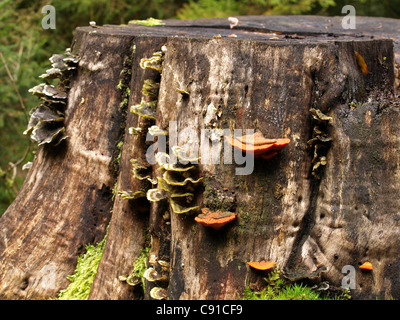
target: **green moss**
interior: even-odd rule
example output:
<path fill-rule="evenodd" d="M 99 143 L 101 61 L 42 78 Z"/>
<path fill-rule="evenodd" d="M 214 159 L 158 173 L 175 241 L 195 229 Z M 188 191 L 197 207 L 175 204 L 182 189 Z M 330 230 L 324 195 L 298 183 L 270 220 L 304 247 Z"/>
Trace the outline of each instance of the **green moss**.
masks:
<path fill-rule="evenodd" d="M 139 256 L 134 263 L 132 272 L 127 276 L 121 276 L 119 277 L 120 281 L 125 281 L 130 285 L 134 286 L 139 284 L 140 283 L 143 288 L 143 292 L 145 289 L 145 285 L 144 272 L 146 271 L 147 267 L 147 262 L 149 257 L 150 247 L 143 247 L 140 252 Z"/>
<path fill-rule="evenodd" d="M 112 190 L 112 199 L 114 202 L 115 197 L 117 193 L 118 183 L 118 179 L 116 179 L 115 182 L 114 186 Z"/>
<path fill-rule="evenodd" d="M 88 300 L 91 289 L 92 284 L 97 273 L 98 266 L 101 260 L 103 253 L 107 236 L 107 232 L 104 239 L 95 245 L 88 244 L 86 247 L 86 253 L 82 256 L 78 257 L 78 261 L 74 275 L 67 276 L 67 279 L 71 282 L 67 288 L 60 291 L 55 299 L 58 300 Z"/>
<path fill-rule="evenodd" d="M 166 24 L 161 21 L 163 20 L 156 19 L 151 17 L 145 20 L 131 20 L 127 23 L 130 24 L 135 24 L 149 26 L 158 26 Z"/>
<path fill-rule="evenodd" d="M 122 153 L 123 142 L 122 140 L 118 142 L 117 146 L 117 150 L 118 154 L 116 158 L 114 160 L 114 168 L 117 173 L 119 170 L 119 166 Z"/>
<path fill-rule="evenodd" d="M 133 267 L 133 271 L 132 273 L 134 276 L 142 278 L 142 283 L 143 281 L 143 277 L 144 273 L 147 268 L 147 264 L 146 263 L 148 259 L 150 250 L 150 247 L 146 247 L 141 249 L 140 255 L 136 260 Z"/>
<path fill-rule="evenodd" d="M 301 283 L 293 283 L 287 284 L 285 280 L 280 277 L 279 265 L 265 279 L 267 285 L 261 292 L 253 292 L 248 285 L 244 291 L 243 296 L 239 297 L 242 300 L 346 300 L 351 299 L 351 297 L 348 290 L 344 290 L 341 294 L 337 295 L 330 294 L 329 292 L 317 291 Z"/>

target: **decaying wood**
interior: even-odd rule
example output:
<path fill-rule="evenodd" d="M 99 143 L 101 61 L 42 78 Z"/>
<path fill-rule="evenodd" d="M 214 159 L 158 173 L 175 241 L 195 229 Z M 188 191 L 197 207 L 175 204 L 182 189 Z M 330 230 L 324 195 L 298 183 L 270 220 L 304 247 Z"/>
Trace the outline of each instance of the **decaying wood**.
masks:
<path fill-rule="evenodd" d="M 143 292 L 120 280 L 119 276 L 129 274 L 143 246 L 151 245 L 150 260 L 169 261 L 168 299 L 237 299 L 247 285 L 258 286 L 264 278 L 249 268 L 247 261 L 275 261 L 287 275 L 303 269 L 310 273 L 323 265 L 328 269 L 320 276 L 334 286 L 340 286 L 343 278 L 342 267 L 349 265 L 356 268 L 356 289 L 351 291 L 355 298 L 400 296 L 398 263 L 399 173 L 399 101 L 394 95 L 393 40 L 369 39 L 374 30 L 359 31 L 357 38 L 352 33 L 318 27 L 313 18 L 299 17 L 288 26 L 284 17 L 271 27 L 270 17 L 241 17 L 238 28 L 230 29 L 227 20 L 167 21 L 164 26 L 147 27 L 135 25 L 124 26 L 84 27 L 76 29 L 73 50 L 81 57 L 78 72 L 72 80 L 66 115 L 67 142 L 56 149 L 41 147 L 20 193 L 0 221 L 0 298 L 49 298 L 68 285 L 67 275 L 73 273 L 77 257 L 87 243 L 95 243 L 102 239 L 109 224 L 106 246 L 90 295 L 90 299 L 138 299 L 143 297 Z M 201 207 L 221 208 L 237 213 L 237 219 L 217 231 L 194 222 L 195 215 L 174 214 L 166 201 L 150 203 L 144 198 L 125 200 L 117 195 L 113 199 L 111 190 L 117 180 L 117 191 L 137 191 L 150 187 L 133 176 L 131 159 L 143 159 L 151 143 L 145 141 L 147 130 L 152 124 L 169 131 L 172 120 L 176 122 L 178 132 L 191 129 L 200 135 L 201 129 L 257 129 L 269 138 L 290 138 L 290 144 L 271 160 L 256 159 L 251 175 L 235 175 L 236 164 L 223 164 L 223 152 L 219 164 L 202 162 L 197 166 L 204 183 L 196 190 L 195 203 Z M 143 96 L 142 89 L 145 79 L 160 81 L 156 118 L 153 122 L 120 108 L 122 99 L 118 86 L 123 70 L 129 70 L 131 76 L 123 79 L 130 90 L 128 106 L 140 103 Z M 324 150 L 327 163 L 314 175 L 314 148 L 309 144 L 315 125 L 310 108 L 316 108 L 331 118 L 325 128 L 330 141 Z M 139 68 L 140 60 L 160 50 L 166 46 L 162 73 Z M 44 285 L 49 266 L 53 267 L 57 276 L 54 287 Z M 355 50 L 365 59 L 369 73 L 363 76 L 355 58 Z M 117 177 L 113 169 L 120 139 L 123 143 Z M 361 272 L 357 266 L 369 260 L 375 268 L 372 272 Z M 142 128 L 138 136 L 127 133 L 129 127 Z M 153 178 L 161 175 L 155 164 L 152 169 Z M 154 284 L 146 283 L 145 299 Z M 188 146 L 188 141 L 180 140 L 177 145 Z M 394 34 L 387 31 L 387 37 L 396 40 Z M 321 18 L 323 23 L 330 25 L 326 18 Z"/>

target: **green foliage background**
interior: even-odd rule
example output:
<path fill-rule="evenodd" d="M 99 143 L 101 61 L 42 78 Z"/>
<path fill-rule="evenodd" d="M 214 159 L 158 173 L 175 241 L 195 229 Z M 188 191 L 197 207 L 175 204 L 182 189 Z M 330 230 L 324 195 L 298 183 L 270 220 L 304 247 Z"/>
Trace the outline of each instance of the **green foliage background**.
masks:
<path fill-rule="evenodd" d="M 244 15 L 308 14 L 329 15 L 341 15 L 341 8 L 347 4 L 355 5 L 357 15 L 382 16 L 400 18 L 400 0 L 361 0 L 357 1 L 335 0 L 190 0 L 113 0 L 46 0 L 1 0 L 0 5 L 0 52 L 4 58 L 4 63 L 0 58 L 0 216 L 15 198 L 27 172 L 21 170 L 23 164 L 33 159 L 34 148 L 22 133 L 26 129 L 27 121 L 23 107 L 28 111 L 38 104 L 38 100 L 28 93 L 28 89 L 42 82 L 38 76 L 50 67 L 48 59 L 53 53 L 62 53 L 71 43 L 75 27 L 85 25 L 90 21 L 96 21 L 98 25 L 107 24 L 121 24 L 133 19 L 145 19 L 149 17 L 160 19 L 188 19 L 210 17 L 222 17 Z M 41 20 L 46 15 L 41 13 L 41 8 L 49 3 L 56 8 L 56 29 L 42 29 Z M 23 108 L 18 97 L 17 90 L 22 98 Z M 6 65 L 10 71 L 11 77 L 7 72 Z"/>

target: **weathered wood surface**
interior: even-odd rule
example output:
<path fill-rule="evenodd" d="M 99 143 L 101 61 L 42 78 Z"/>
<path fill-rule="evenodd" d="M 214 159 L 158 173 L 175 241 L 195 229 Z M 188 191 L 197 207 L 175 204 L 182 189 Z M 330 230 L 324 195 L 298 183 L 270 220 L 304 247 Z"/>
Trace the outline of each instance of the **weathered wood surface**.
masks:
<path fill-rule="evenodd" d="M 400 23 L 392 19 L 357 18 L 357 33 L 340 29 L 341 18 L 307 17 L 239 17 L 241 24 L 232 31 L 226 19 L 187 21 L 167 21 L 165 26 L 149 27 L 131 25 L 77 28 L 72 50 L 81 56 L 78 72 L 71 84 L 66 119 L 67 144 L 55 149 L 41 147 L 18 197 L 0 220 L 0 298 L 48 298 L 68 285 L 67 275 L 73 273 L 77 255 L 83 251 L 85 244 L 99 242 L 110 222 L 105 250 L 91 292 L 90 299 L 140 299 L 142 294 L 117 278 L 130 272 L 141 248 L 149 242 L 145 234 L 147 229 L 151 236 L 151 255 L 171 262 L 168 299 L 236 299 L 247 284 L 256 286 L 264 280 L 246 265 L 247 261 L 274 260 L 286 271 L 304 267 L 311 272 L 321 263 L 329 269 L 321 276 L 335 286 L 341 286 L 342 266 L 351 265 L 357 269 L 356 288 L 352 293 L 355 298 L 400 297 L 398 262 L 398 216 L 400 184 L 398 171 L 399 137 L 398 101 L 393 98 L 393 45 L 391 40 L 374 40 L 370 37 L 393 39 L 396 47 Z M 152 123 L 131 113 L 125 116 L 120 107 L 122 99 L 117 87 L 125 61 L 131 59 L 131 71 L 129 105 L 141 103 L 143 80 L 160 76 L 154 71 L 140 69 L 139 60 L 161 49 L 162 44 L 167 47 L 159 90 L 156 125 L 167 130 L 170 121 L 177 121 L 178 133 L 187 127 L 199 131 L 210 126 L 210 115 L 217 128 L 258 129 L 267 137 L 289 137 L 292 143 L 271 161 L 256 160 L 254 172 L 247 176 L 235 176 L 235 165 L 200 164 L 200 174 L 205 177 L 203 189 L 198 189 L 196 201 L 201 205 L 227 201 L 239 217 L 219 231 L 206 229 L 195 222 L 194 215 L 176 215 L 170 211 L 170 220 L 164 220 L 165 206 L 140 200 L 128 201 L 118 197 L 112 200 L 111 191 L 117 178 L 113 169 L 121 128 L 141 127 L 144 134 Z M 316 107 L 333 118 L 327 130 L 332 140 L 327 156 L 327 164 L 319 181 L 311 177 L 313 150 L 306 145 L 312 134 L 310 107 Z M 139 191 L 144 185 L 132 176 L 130 158 L 142 158 L 148 147 L 144 135 L 132 136 L 126 130 L 119 167 L 117 190 Z M 368 64 L 369 74 L 364 76 L 355 62 L 354 51 L 360 52 Z M 358 265 L 367 260 L 375 265 L 372 273 L 358 272 Z M 48 278 L 48 266 L 56 271 L 55 286 L 42 285 Z M 190 97 L 185 97 L 175 90 L 187 88 Z M 211 106 L 216 106 L 219 116 L 210 114 Z M 159 174 L 154 166 L 153 175 Z"/>
<path fill-rule="evenodd" d="M 105 42 L 87 34 L 80 37 L 81 44 L 77 53 L 81 58 L 78 72 L 72 80 L 66 112 L 66 130 L 69 137 L 65 143 L 55 148 L 45 146 L 40 148 L 18 196 L 1 218 L 0 229 L 0 297 L 10 299 L 40 299 L 54 296 L 60 289 L 68 285 L 67 274 L 72 274 L 77 260 L 77 256 L 85 252 L 85 244 L 95 243 L 103 239 L 108 224 L 113 203 L 111 199 L 115 176 L 113 161 L 115 157 L 116 145 L 124 119 L 119 109 L 120 95 L 115 85 L 119 80 L 119 74 L 122 68 L 123 57 L 130 53 L 130 38 L 110 35 Z"/>

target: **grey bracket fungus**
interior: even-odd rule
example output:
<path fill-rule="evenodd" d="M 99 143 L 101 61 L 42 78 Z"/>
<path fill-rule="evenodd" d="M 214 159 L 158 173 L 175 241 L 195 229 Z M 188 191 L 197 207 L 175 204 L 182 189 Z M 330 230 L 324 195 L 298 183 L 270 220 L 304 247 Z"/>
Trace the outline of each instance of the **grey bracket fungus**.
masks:
<path fill-rule="evenodd" d="M 26 135 L 30 133 L 30 138 L 34 141 L 38 143 L 38 145 L 53 143 L 53 141 L 55 145 L 61 144 L 59 143 L 68 137 L 64 135 L 65 129 L 63 125 L 64 118 L 63 114 L 55 110 L 54 110 L 43 104 L 33 109 L 30 120 L 28 124 L 28 128 L 22 133 Z"/>
<path fill-rule="evenodd" d="M 153 267 L 151 267 L 147 269 L 146 270 L 143 275 L 143 276 L 147 281 L 152 282 L 168 282 L 168 278 L 165 274 L 161 274 L 156 271 Z"/>
<path fill-rule="evenodd" d="M 152 57 L 148 58 L 143 58 L 141 59 L 139 64 L 142 69 L 152 69 L 157 71 L 162 74 L 162 66 L 164 58 L 164 53 L 167 51 L 166 46 L 162 46 L 161 51 L 155 52 Z"/>
<path fill-rule="evenodd" d="M 128 134 L 135 135 L 139 135 L 141 133 L 142 129 L 143 128 L 138 127 L 134 128 L 136 127 L 129 127 L 128 132 L 130 133 Z"/>
<path fill-rule="evenodd" d="M 188 157 L 186 153 L 181 146 L 174 146 L 173 145 L 172 150 L 175 156 L 179 159 L 180 163 L 185 164 L 189 163 L 198 164 L 201 158 L 199 157 Z"/>
<path fill-rule="evenodd" d="M 152 183 L 152 184 L 156 184 L 155 183 L 152 178 L 152 171 L 151 166 L 147 166 L 143 164 L 140 163 L 138 159 L 130 159 L 130 161 L 132 165 L 132 170 L 134 177 L 140 180 L 146 180 L 146 179 Z"/>
<path fill-rule="evenodd" d="M 155 125 L 151 126 L 148 130 L 148 132 L 153 136 L 169 135 L 168 134 L 168 132 L 164 130 L 163 130 L 157 126 Z"/>
<path fill-rule="evenodd" d="M 134 274 L 127 275 L 129 276 L 123 275 L 119 276 L 119 280 L 121 281 L 125 281 L 128 285 L 132 286 L 136 286 L 142 283 L 142 282 L 141 278 L 134 275 Z"/>
<path fill-rule="evenodd" d="M 160 167 L 159 169 L 163 172 L 162 176 L 157 177 L 159 187 L 168 194 L 168 196 L 172 211 L 177 214 L 189 214 L 199 209 L 199 207 L 191 204 L 194 198 L 194 191 L 197 184 L 199 184 L 203 179 L 203 177 L 196 179 L 192 177 L 193 172 L 196 167 L 195 165 L 172 164 L 170 157 L 168 154 L 162 152 L 158 152 L 155 157 L 157 162 Z M 182 149 L 175 149 L 174 153 L 181 150 Z M 198 158 L 189 160 L 198 160 Z"/>
<path fill-rule="evenodd" d="M 156 100 L 149 102 L 142 100 L 140 104 L 131 106 L 130 112 L 147 119 L 155 120 L 156 118 L 156 114 L 157 100 Z"/>
<path fill-rule="evenodd" d="M 189 176 L 186 175 L 190 173 L 186 171 L 184 172 L 179 171 L 168 170 L 163 174 L 163 178 L 166 183 L 173 186 L 185 186 L 188 184 L 197 184 L 203 180 L 203 177 L 200 177 L 200 178 L 196 180 Z"/>
<path fill-rule="evenodd" d="M 46 70 L 46 73 L 38 77 L 47 80 L 60 79 L 58 87 L 47 83 L 40 83 L 27 91 L 38 97 L 44 102 L 32 111 L 30 120 L 28 124 L 28 128 L 24 131 L 24 134 L 30 134 L 30 138 L 34 141 L 38 143 L 38 145 L 49 144 L 56 146 L 66 139 L 64 124 L 64 113 L 60 111 L 66 106 L 67 94 L 67 88 L 68 78 L 70 74 L 68 71 L 75 70 L 80 58 L 72 54 L 68 47 L 63 54 L 54 54 L 48 59 L 51 63 L 51 68 Z"/>
<path fill-rule="evenodd" d="M 148 80 L 145 80 L 143 85 L 142 92 L 143 95 L 151 97 L 158 97 L 159 90 L 160 86 L 160 84 L 151 79 L 146 79 Z"/>
<path fill-rule="evenodd" d="M 43 104 L 41 104 L 32 110 L 30 120 L 28 124 L 28 128 L 25 130 L 23 134 L 29 134 L 42 123 L 47 122 L 60 122 L 64 121 L 64 115 L 58 111 L 54 110 Z"/>
<path fill-rule="evenodd" d="M 150 297 L 157 300 L 163 300 L 167 298 L 167 290 L 163 288 L 159 287 L 155 287 L 150 290 Z"/>
<path fill-rule="evenodd" d="M 291 281 L 296 281 L 304 279 L 315 279 L 320 278 L 321 274 L 326 272 L 328 271 L 327 267 L 323 265 L 319 265 L 316 270 L 312 271 L 313 272 L 308 272 L 306 267 L 304 265 L 300 265 L 294 270 L 285 270 L 283 274 L 283 276 Z"/>
<path fill-rule="evenodd" d="M 147 190 L 146 196 L 149 201 L 152 202 L 157 202 L 167 198 L 167 196 L 164 191 L 159 189 L 153 188 L 155 189 L 151 189 Z"/>
<path fill-rule="evenodd" d="M 31 137 L 32 140 L 38 142 L 38 145 L 48 144 L 53 143 L 55 147 L 56 146 L 58 145 L 69 136 L 64 135 L 65 131 L 65 127 L 57 128 L 52 128 L 45 124 L 39 128 L 35 128 L 32 132 Z"/>
<path fill-rule="evenodd" d="M 326 153 L 332 138 L 328 136 L 327 130 L 327 126 L 332 117 L 326 115 L 319 110 L 320 109 L 312 108 L 309 111 L 311 112 L 313 120 L 316 122 L 313 128 L 313 134 L 311 139 L 307 141 L 307 144 L 314 148 L 312 163 L 313 165 L 312 174 L 317 180 L 321 179 L 318 173 L 319 168 L 326 165 L 327 163 Z"/>
<path fill-rule="evenodd" d="M 47 69 L 45 74 L 40 75 L 39 77 L 45 79 L 54 79 L 62 76 L 62 71 L 60 69 L 56 68 L 49 68 L 51 69 Z"/>
<path fill-rule="evenodd" d="M 194 169 L 195 167 L 194 165 L 190 166 L 177 166 L 177 164 L 171 163 L 171 161 L 170 156 L 166 153 L 162 152 L 158 152 L 155 156 L 155 158 L 157 162 L 161 169 L 167 170 L 178 171 L 186 171 Z"/>
<path fill-rule="evenodd" d="M 147 196 L 146 195 L 146 193 L 142 191 L 130 192 L 132 191 L 119 191 L 118 194 L 121 198 L 127 200 L 131 200 L 143 197 Z"/>
<path fill-rule="evenodd" d="M 152 101 L 148 101 L 142 98 L 141 103 L 136 105 L 131 106 L 130 112 L 147 119 L 156 120 L 157 98 L 160 84 L 150 79 L 144 81 L 142 89 L 142 95 L 152 98 L 156 99 Z M 141 58 L 139 65 L 142 69 L 152 69 L 158 71 L 161 75 L 162 71 L 162 66 L 164 58 L 164 53 L 166 52 L 166 48 L 167 47 L 163 46 L 160 51 L 154 53 L 152 57 L 148 58 Z"/>
<path fill-rule="evenodd" d="M 186 90 L 177 88 L 176 91 L 180 93 L 184 96 L 189 96 L 190 94 L 190 92 Z"/>
<path fill-rule="evenodd" d="M 181 204 L 174 198 L 171 197 L 170 200 L 170 204 L 172 209 L 174 213 L 179 214 L 190 214 L 196 212 L 199 208 L 199 206 L 197 206 L 187 207 L 186 204 Z"/>

